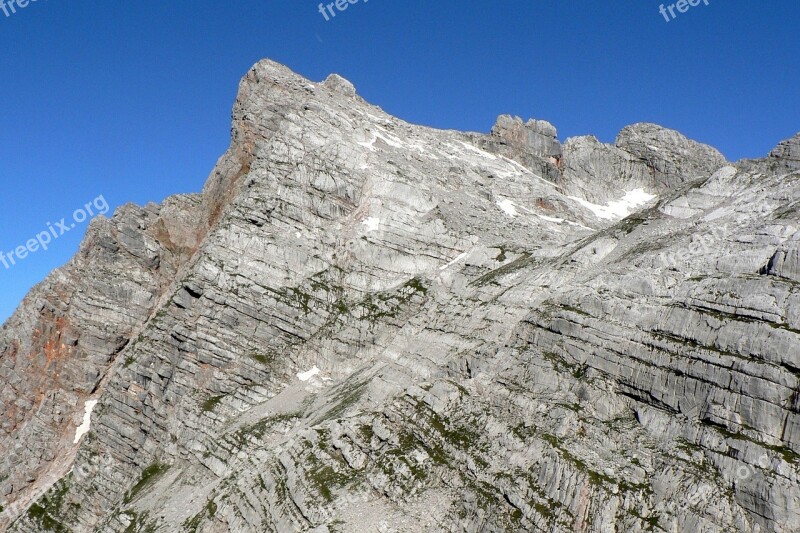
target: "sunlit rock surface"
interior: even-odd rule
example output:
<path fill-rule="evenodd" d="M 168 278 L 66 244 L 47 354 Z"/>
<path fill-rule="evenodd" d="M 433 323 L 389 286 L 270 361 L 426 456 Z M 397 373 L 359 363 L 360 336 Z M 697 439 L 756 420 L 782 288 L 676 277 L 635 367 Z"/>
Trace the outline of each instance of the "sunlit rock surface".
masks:
<path fill-rule="evenodd" d="M 191 532 L 307 531 L 788 532 L 800 531 L 800 236 L 797 138 L 784 142 L 765 159 L 729 164 L 717 151 L 657 125 L 639 124 L 625 128 L 612 146 L 587 136 L 559 142 L 552 124 L 501 116 L 490 134 L 441 131 L 408 124 L 361 100 L 352 84 L 337 75 L 315 84 L 270 61 L 261 61 L 243 78 L 233 112 L 232 142 L 199 195 L 169 198 L 162 206 L 124 206 L 111 218 L 94 221 L 76 258 L 35 288 L 0 332 L 0 503 L 4 508 L 0 526 L 14 531 Z"/>

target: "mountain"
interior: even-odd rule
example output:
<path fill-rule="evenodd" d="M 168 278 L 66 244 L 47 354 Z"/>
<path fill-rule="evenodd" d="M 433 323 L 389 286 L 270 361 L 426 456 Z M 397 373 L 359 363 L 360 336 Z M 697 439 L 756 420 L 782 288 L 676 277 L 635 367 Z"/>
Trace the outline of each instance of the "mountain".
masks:
<path fill-rule="evenodd" d="M 560 141 L 551 123 L 502 115 L 488 134 L 436 130 L 404 123 L 361 99 L 351 83 L 335 74 L 316 84 L 267 59 L 254 66 L 242 80 L 234 107 L 231 143 L 199 194 L 174 196 L 160 205 L 127 205 L 93 221 L 76 257 L 33 289 L 0 332 L 0 505 L 0 529 L 17 532 L 508 531 L 587 532 L 797 532 L 800 521 L 800 135 L 783 142 L 765 158 L 730 163 L 715 149 L 653 124 L 631 124 L 609 145 L 587 136 Z"/>

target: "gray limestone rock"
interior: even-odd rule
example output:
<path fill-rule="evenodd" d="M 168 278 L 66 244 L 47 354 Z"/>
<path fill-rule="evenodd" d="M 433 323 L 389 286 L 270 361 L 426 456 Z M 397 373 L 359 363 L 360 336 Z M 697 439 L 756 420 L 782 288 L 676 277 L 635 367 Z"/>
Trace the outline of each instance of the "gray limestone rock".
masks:
<path fill-rule="evenodd" d="M 792 138 L 781 142 L 774 150 L 770 152 L 769 157 L 771 160 L 791 170 L 800 169 L 800 132 Z"/>
<path fill-rule="evenodd" d="M 726 164 L 726 158 L 714 148 L 689 139 L 678 132 L 653 124 L 640 123 L 625 127 L 617 136 L 615 145 L 643 161 L 651 172 L 656 186 L 672 189 L 686 182 L 709 176 Z"/>
<path fill-rule="evenodd" d="M 75 259 L 35 288 L 0 332 L 0 457 L 0 529 L 29 533 L 48 531 L 183 531 L 226 532 L 303 531 L 796 532 L 800 527 L 800 289 L 798 266 L 800 184 L 793 139 L 762 160 L 728 164 L 718 152 L 669 130 L 645 123 L 624 128 L 614 146 L 586 137 L 567 139 L 562 148 L 550 123 L 501 117 L 490 134 L 443 131 L 407 124 L 358 98 L 351 83 L 335 75 L 317 85 L 266 59 L 244 76 L 234 105 L 231 143 L 198 195 L 172 197 L 159 206 L 127 206 L 92 224 Z M 75 432 L 94 401 L 89 432 L 75 445 Z M 656 197 L 647 203 L 625 196 L 638 189 Z"/>
<path fill-rule="evenodd" d="M 521 118 L 508 115 L 501 115 L 497 120 L 491 131 L 492 137 L 496 138 L 497 142 L 508 146 L 511 150 L 523 152 L 527 154 L 546 157 L 551 156 L 560 156 L 561 148 L 557 138 L 556 128 L 548 122 L 543 120 L 529 119 L 527 123 L 523 122 Z"/>

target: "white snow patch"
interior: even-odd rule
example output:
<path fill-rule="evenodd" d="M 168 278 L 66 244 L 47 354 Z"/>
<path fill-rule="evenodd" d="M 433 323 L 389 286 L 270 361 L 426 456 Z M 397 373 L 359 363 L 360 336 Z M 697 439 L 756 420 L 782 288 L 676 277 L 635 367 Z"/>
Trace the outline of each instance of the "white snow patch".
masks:
<path fill-rule="evenodd" d="M 476 147 L 468 143 L 462 141 L 458 141 L 458 143 L 465 147 L 467 150 L 471 151 L 491 160 L 496 160 L 497 158 L 496 156 L 490 153 Z"/>
<path fill-rule="evenodd" d="M 371 119 L 375 120 L 376 121 L 384 123 L 388 123 L 386 117 L 384 117 L 378 116 L 368 112 L 364 114 Z"/>
<path fill-rule="evenodd" d="M 381 133 L 375 134 L 379 137 L 384 141 L 391 146 L 398 148 L 402 148 L 406 146 L 405 143 L 382 128 L 378 128 L 384 133 L 382 135 Z"/>
<path fill-rule="evenodd" d="M 422 154 L 427 156 L 432 159 L 438 160 L 439 158 L 432 153 L 426 149 L 425 145 L 421 142 L 416 142 L 413 144 L 408 145 Z"/>
<path fill-rule="evenodd" d="M 85 403 L 85 412 L 82 424 L 76 429 L 76 434 L 74 440 L 74 444 L 79 443 L 81 439 L 85 434 L 89 432 L 91 424 L 91 415 L 94 408 L 98 402 L 98 400 L 87 400 Z"/>
<path fill-rule="evenodd" d="M 502 159 L 506 162 L 517 168 L 524 174 L 527 174 L 532 172 L 526 167 L 516 161 L 505 156 L 501 156 Z M 540 179 L 544 179 L 542 178 L 540 177 Z"/>
<path fill-rule="evenodd" d="M 539 218 L 549 222 L 560 224 L 565 222 L 570 225 L 593 231 L 592 229 L 586 226 L 576 222 L 565 219 L 547 216 L 534 213 Z"/>
<path fill-rule="evenodd" d="M 368 232 L 377 231 L 381 224 L 381 219 L 373 217 L 369 217 L 361 223 L 367 227 L 366 231 Z"/>
<path fill-rule="evenodd" d="M 534 173 L 529 169 L 525 167 L 519 163 L 505 156 L 501 156 L 501 160 L 517 168 L 519 172 L 512 172 L 508 173 L 506 177 L 514 176 L 522 174 L 522 175 L 535 177 L 549 188 L 554 189 L 556 188 L 555 184 Z"/>
<path fill-rule="evenodd" d="M 511 217 L 517 216 L 517 211 L 515 206 L 512 201 L 507 199 L 499 200 L 497 202 L 498 207 Z"/>
<path fill-rule="evenodd" d="M 448 268 L 463 259 L 468 255 L 466 251 L 445 265 L 441 266 L 440 269 L 442 271 L 446 270 Z"/>
<path fill-rule="evenodd" d="M 377 137 L 374 133 L 371 141 L 361 142 L 357 142 L 357 144 L 361 145 L 367 148 L 371 151 L 375 151 L 377 149 L 373 146 L 377 139 Z"/>
<path fill-rule="evenodd" d="M 318 367 L 314 366 L 310 371 L 297 373 L 297 376 L 299 380 L 304 382 L 308 381 L 312 378 L 317 375 L 321 372 Z"/>
<path fill-rule="evenodd" d="M 621 219 L 627 217 L 638 207 L 657 197 L 648 193 L 641 187 L 632 191 L 628 191 L 622 199 L 610 202 L 604 206 L 592 203 L 578 197 L 570 196 L 569 198 L 576 201 L 594 213 L 598 218 L 607 219 Z"/>
<path fill-rule="evenodd" d="M 372 140 L 356 143 L 367 148 L 371 151 L 376 151 L 375 144 L 378 139 L 379 138 L 390 146 L 397 148 L 404 148 L 406 147 L 405 143 L 382 128 L 378 127 L 382 132 L 382 133 L 371 132 Z"/>
<path fill-rule="evenodd" d="M 549 222 L 560 223 L 564 222 L 564 219 L 560 218 L 551 217 L 543 215 L 539 215 L 537 214 L 538 217 Z"/>

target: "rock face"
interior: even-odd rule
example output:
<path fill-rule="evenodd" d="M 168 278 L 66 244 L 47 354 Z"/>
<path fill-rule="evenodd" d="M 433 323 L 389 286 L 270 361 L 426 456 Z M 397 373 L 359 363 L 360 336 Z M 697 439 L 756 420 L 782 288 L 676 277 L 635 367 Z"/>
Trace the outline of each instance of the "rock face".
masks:
<path fill-rule="evenodd" d="M 664 128 L 654 124 L 642 123 L 625 127 L 618 135 L 615 145 L 633 155 L 636 159 L 645 163 L 652 176 L 652 185 L 659 188 L 672 189 L 682 184 L 700 177 L 707 177 L 726 163 L 725 157 L 712 147 L 695 142 L 675 131 Z"/>
<path fill-rule="evenodd" d="M 603 144 L 592 136 L 571 138 L 565 143 L 561 177 L 558 181 L 565 192 L 598 203 L 605 203 L 623 195 L 625 191 L 642 188 L 659 193 L 675 190 L 686 182 L 709 177 L 726 163 L 725 158 L 715 149 L 688 139 L 680 133 L 653 124 L 641 123 L 626 127 L 619 134 L 614 145 Z"/>
<path fill-rule="evenodd" d="M 791 140 L 765 159 L 731 165 L 714 150 L 655 125 L 625 127 L 613 147 L 586 136 L 560 144 L 550 123 L 501 117 L 489 135 L 434 130 L 404 123 L 361 100 L 351 83 L 336 75 L 317 85 L 270 61 L 261 61 L 242 80 L 233 113 L 232 142 L 199 195 L 170 198 L 163 206 L 127 207 L 92 225 L 77 257 L 34 290 L 0 333 L 0 378 L 3 383 L 0 482 L 1 528 L 13 531 L 196 532 L 327 531 L 613 531 L 794 532 L 800 528 L 800 179 Z M 602 211 L 636 188 L 658 197 L 624 219 Z M 88 410 L 92 428 L 76 445 L 72 441 Z"/>
<path fill-rule="evenodd" d="M 131 205 L 119 209 L 114 220 L 96 220 L 90 227 L 78 254 L 67 266 L 56 271 L 32 291 L 0 332 L 0 410 L 3 414 L 0 429 L 0 450 L 3 461 L 0 465 L 0 492 L 12 501 L 40 492 L 65 475 L 72 465 L 77 447 L 73 445 L 75 430 L 83 415 L 85 401 L 98 396 L 114 362 L 159 305 L 159 298 L 175 277 L 179 267 L 198 247 L 200 199 L 196 196 L 175 196 L 160 206 L 152 204 L 142 208 Z"/>
<path fill-rule="evenodd" d="M 492 129 L 491 136 L 495 139 L 498 146 L 506 146 L 511 154 L 521 154 L 543 157 L 559 157 L 561 153 L 561 148 L 557 138 L 557 132 L 555 127 L 547 121 L 532 119 L 525 123 L 518 117 L 512 117 L 508 115 L 501 115 Z"/>
<path fill-rule="evenodd" d="M 800 132 L 791 139 L 781 142 L 769 155 L 770 159 L 776 164 L 792 170 L 800 169 Z"/>

